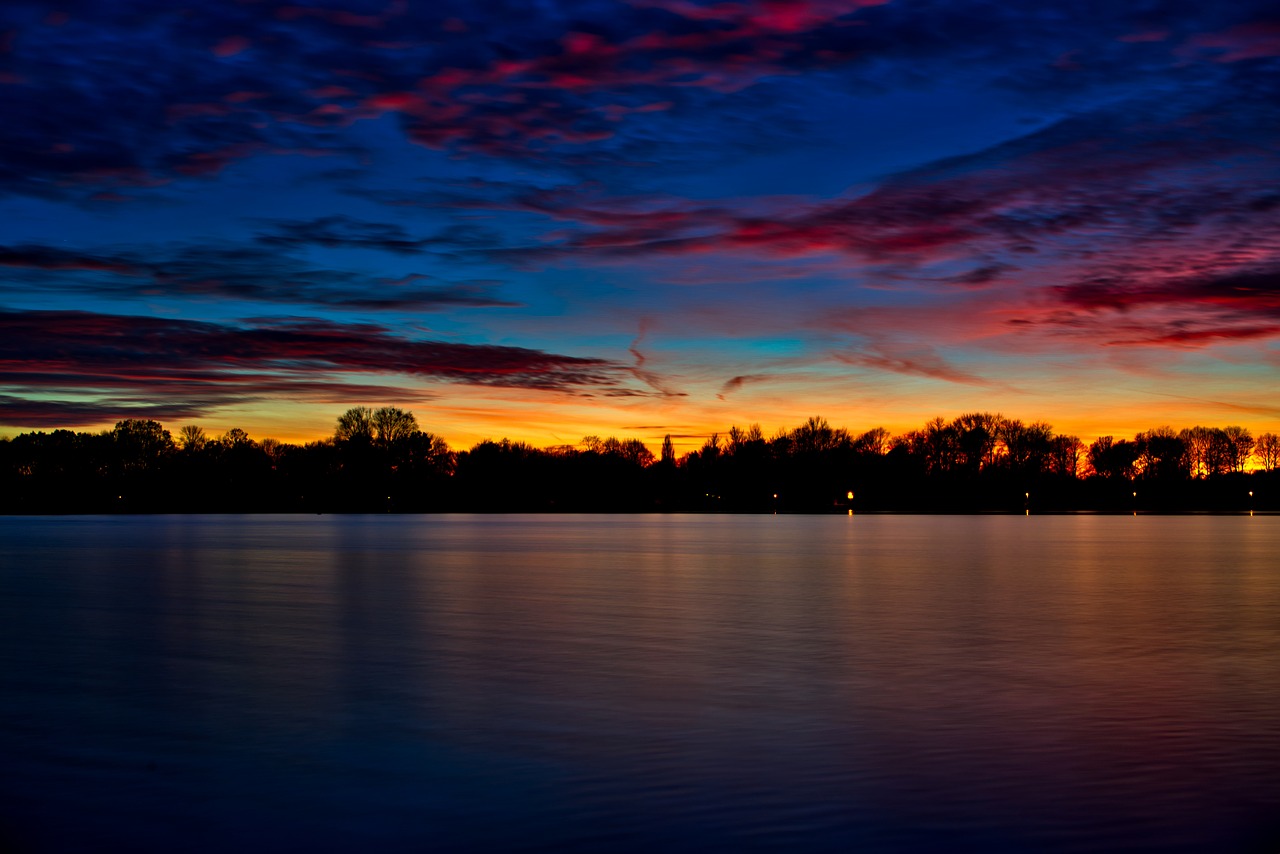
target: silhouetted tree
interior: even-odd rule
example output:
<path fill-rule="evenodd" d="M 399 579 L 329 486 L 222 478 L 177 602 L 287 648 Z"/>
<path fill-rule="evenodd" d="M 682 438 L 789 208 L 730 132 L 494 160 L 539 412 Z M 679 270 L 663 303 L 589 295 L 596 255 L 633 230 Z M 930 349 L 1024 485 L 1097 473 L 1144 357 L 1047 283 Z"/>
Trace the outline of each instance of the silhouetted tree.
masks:
<path fill-rule="evenodd" d="M 1266 432 L 1256 442 L 1243 427 L 1146 430 L 1128 441 L 1102 436 L 1088 447 L 1089 478 L 1080 480 L 1082 443 L 1074 436 L 1055 436 L 1047 423 L 1025 423 L 986 413 L 968 413 L 948 422 L 938 417 L 920 429 L 892 438 L 880 427 L 856 436 L 817 417 L 765 439 L 758 424 L 710 436 L 701 447 L 677 461 L 670 435 L 663 441 L 662 466 L 640 439 L 588 436 L 581 444 L 541 450 L 520 442 L 484 442 L 455 455 L 441 437 L 418 429 L 412 412 L 356 407 L 339 418 L 335 438 L 299 446 L 268 438 L 256 442 L 238 427 L 213 440 L 194 424 L 179 431 L 181 453 L 158 422 L 126 419 L 103 433 L 36 432 L 0 441 L 0 512 L 340 510 L 344 511 L 429 510 L 678 510 L 827 512 L 848 507 L 847 493 L 856 490 L 859 509 L 954 511 L 1023 509 L 1023 492 L 1031 492 L 1035 509 L 1239 509 L 1245 479 L 1263 504 L 1274 501 L 1280 439 Z M 1253 453 L 1264 471 L 1245 472 Z"/>
<path fill-rule="evenodd" d="M 334 437 L 337 442 L 358 442 L 371 443 L 374 437 L 373 410 L 364 406 L 357 406 L 349 409 L 338 417 Z"/>
<path fill-rule="evenodd" d="M 808 419 L 804 424 L 792 431 L 792 453 L 812 456 L 849 446 L 850 440 L 846 430 L 833 428 L 824 418 L 814 416 Z"/>
<path fill-rule="evenodd" d="M 366 418 L 373 431 L 375 440 L 381 445 L 387 447 L 406 439 L 418 430 L 418 423 L 413 413 L 391 406 L 382 406 Z"/>
<path fill-rule="evenodd" d="M 185 425 L 179 429 L 177 441 L 182 450 L 189 452 L 198 452 L 206 445 L 208 438 L 203 428 L 197 425 Z"/>
<path fill-rule="evenodd" d="M 1184 465 L 1191 477 L 1201 478 L 1206 477 L 1210 474 L 1209 462 L 1213 433 L 1212 429 L 1201 426 L 1196 426 L 1191 428 L 1185 428 L 1179 432 L 1179 437 L 1183 442 L 1186 459 Z"/>
<path fill-rule="evenodd" d="M 227 449 L 237 448 L 252 447 L 254 443 L 245 430 L 235 427 L 230 429 L 218 439 L 219 443 Z"/>
<path fill-rule="evenodd" d="M 170 433 L 159 423 L 152 420 L 126 419 L 116 423 L 111 434 L 117 457 L 118 464 L 126 471 L 152 469 L 157 465 L 161 458 L 175 449 Z"/>
<path fill-rule="evenodd" d="M 1229 463 L 1231 470 L 1238 472 L 1244 471 L 1253 452 L 1254 440 L 1249 430 L 1239 426 L 1226 426 L 1222 431 L 1226 439 Z"/>
<path fill-rule="evenodd" d="M 1109 480 L 1125 480 L 1132 479 L 1139 451 L 1135 444 L 1122 439 L 1117 441 L 1112 436 L 1101 436 L 1090 445 L 1088 453 L 1090 467 L 1096 475 Z"/>
<path fill-rule="evenodd" d="M 976 412 L 962 415 L 955 419 L 951 426 L 954 433 L 958 454 L 957 464 L 971 472 L 976 472 L 994 464 L 1000 428 L 1004 421 L 1001 415 L 983 412 Z"/>
<path fill-rule="evenodd" d="M 1236 458 L 1236 451 L 1231 438 L 1226 431 L 1220 428 L 1214 428 L 1208 432 L 1208 442 L 1205 457 L 1205 466 L 1208 476 L 1216 476 L 1225 474 L 1234 470 Z"/>
<path fill-rule="evenodd" d="M 1186 441 L 1169 426 L 1153 428 L 1137 435 L 1134 440 L 1138 453 L 1136 468 L 1138 475 L 1144 479 L 1168 479 L 1188 477 L 1190 472 L 1190 456 Z"/>
<path fill-rule="evenodd" d="M 891 436 L 888 430 L 882 427 L 875 427 L 861 434 L 853 441 L 853 446 L 857 453 L 874 456 L 883 456 L 889 449 Z"/>
<path fill-rule="evenodd" d="M 1085 450 L 1082 442 L 1077 436 L 1055 436 L 1050 445 L 1048 471 L 1059 476 L 1074 478 L 1078 477 L 1081 457 Z"/>
<path fill-rule="evenodd" d="M 934 474 L 950 472 L 958 465 L 960 457 L 959 436 L 955 427 L 940 417 L 936 417 L 925 425 L 924 430 L 912 435 L 911 449 L 922 458 L 927 473 Z"/>
<path fill-rule="evenodd" d="M 585 437 L 581 442 L 589 453 L 613 457 L 627 461 L 639 466 L 648 466 L 655 461 L 652 453 L 643 442 L 637 439 L 621 440 L 615 437 L 604 439 L 594 435 Z"/>
<path fill-rule="evenodd" d="M 1255 453 L 1264 471 L 1269 472 L 1275 471 L 1280 465 L 1280 437 L 1273 433 L 1267 432 L 1259 436 L 1255 445 Z"/>
<path fill-rule="evenodd" d="M 1004 463 L 1010 470 L 1021 473 L 1037 473 L 1045 469 L 1050 451 L 1050 445 L 1053 433 L 1050 426 L 1042 422 L 1036 422 L 1026 426 L 1018 419 L 1001 419 L 997 428 L 997 437 L 1005 452 Z"/>

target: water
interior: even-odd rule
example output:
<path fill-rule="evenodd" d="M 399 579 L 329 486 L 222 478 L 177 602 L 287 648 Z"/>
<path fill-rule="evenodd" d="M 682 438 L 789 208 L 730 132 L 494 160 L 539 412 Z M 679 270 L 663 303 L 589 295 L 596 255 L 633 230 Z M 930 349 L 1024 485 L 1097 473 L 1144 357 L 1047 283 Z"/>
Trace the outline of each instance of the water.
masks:
<path fill-rule="evenodd" d="M 386 517 L 176 517 L 0 519 L 0 850 L 533 851 L 1280 851 L 1280 517 L 1044 517 L 390 516 Z"/>

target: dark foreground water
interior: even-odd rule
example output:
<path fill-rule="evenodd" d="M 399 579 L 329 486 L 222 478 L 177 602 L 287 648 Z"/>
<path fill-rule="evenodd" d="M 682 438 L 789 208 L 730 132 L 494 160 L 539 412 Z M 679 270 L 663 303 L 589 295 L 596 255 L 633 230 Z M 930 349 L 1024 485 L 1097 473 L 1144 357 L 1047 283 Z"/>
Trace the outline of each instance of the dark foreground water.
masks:
<path fill-rule="evenodd" d="M 1280 517 L 984 517 L 448 516 L 440 517 L 0 518 L 0 849 L 44 851 L 374 851 L 529 850 L 636 851 L 1280 851 Z"/>

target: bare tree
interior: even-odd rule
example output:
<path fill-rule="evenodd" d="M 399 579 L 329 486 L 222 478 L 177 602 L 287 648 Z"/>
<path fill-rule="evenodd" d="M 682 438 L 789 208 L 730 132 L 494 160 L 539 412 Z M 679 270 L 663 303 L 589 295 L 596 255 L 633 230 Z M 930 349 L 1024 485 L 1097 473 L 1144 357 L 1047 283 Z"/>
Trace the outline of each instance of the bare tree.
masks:
<path fill-rule="evenodd" d="M 374 435 L 373 418 L 373 412 L 369 407 L 357 406 L 349 409 L 338 417 L 334 438 L 338 441 L 371 441 Z"/>
<path fill-rule="evenodd" d="M 929 473 L 948 472 L 955 468 L 960 458 L 959 437 L 955 427 L 947 423 L 939 416 L 927 423 L 919 435 L 926 469 Z"/>
<path fill-rule="evenodd" d="M 1243 472 L 1253 452 L 1254 440 L 1250 431 L 1243 427 L 1233 425 L 1223 428 L 1228 445 L 1229 458 L 1231 469 L 1238 472 Z"/>
<path fill-rule="evenodd" d="M 1050 445 L 1053 434 L 1051 426 L 1043 422 L 1036 422 L 1026 426 L 1018 419 L 1002 419 L 998 429 L 998 437 L 1004 445 L 1007 465 L 1014 470 L 1027 470 L 1038 471 L 1044 469 L 1050 450 Z"/>
<path fill-rule="evenodd" d="M 594 435 L 584 437 L 582 443 L 589 452 L 623 459 L 641 466 L 648 466 L 654 462 L 654 455 L 640 439 L 628 439 L 624 440 L 613 437 L 603 439 Z"/>
<path fill-rule="evenodd" d="M 1190 469 L 1186 441 L 1169 426 L 1153 428 L 1136 436 L 1135 441 L 1139 451 L 1138 464 L 1139 475 L 1145 479 L 1181 477 L 1187 476 Z"/>
<path fill-rule="evenodd" d="M 859 434 L 857 438 L 853 440 L 853 449 L 861 454 L 869 454 L 873 456 L 882 457 L 889 451 L 889 431 L 881 427 L 873 427 L 864 433 Z"/>
<path fill-rule="evenodd" d="M 254 443 L 245 430 L 237 427 L 231 429 L 218 438 L 218 442 L 226 448 L 253 446 Z"/>
<path fill-rule="evenodd" d="M 1078 476 L 1081 457 L 1084 451 L 1083 442 L 1076 436 L 1056 436 L 1051 443 L 1049 458 L 1049 470 L 1053 473 L 1073 478 Z"/>
<path fill-rule="evenodd" d="M 1135 444 L 1126 440 L 1116 440 L 1111 436 L 1101 436 L 1090 445 L 1088 455 L 1090 466 L 1096 475 L 1112 480 L 1132 479 L 1139 450 Z"/>
<path fill-rule="evenodd" d="M 183 450 L 193 452 L 199 451 L 206 445 L 208 438 L 204 429 L 197 425 L 185 425 L 178 430 L 178 444 Z"/>
<path fill-rule="evenodd" d="M 808 418 L 806 423 L 792 431 L 793 448 L 798 453 L 819 453 L 847 446 L 850 440 L 847 431 L 843 428 L 832 428 L 826 419 L 817 416 Z"/>
<path fill-rule="evenodd" d="M 1262 434 L 1258 437 L 1254 447 L 1254 452 L 1265 471 L 1270 472 L 1280 467 L 1280 437 L 1273 433 L 1268 432 Z"/>
<path fill-rule="evenodd" d="M 279 462 L 284 453 L 284 444 L 273 438 L 264 438 L 258 444 L 259 447 L 267 456 L 272 461 L 273 465 Z"/>
<path fill-rule="evenodd" d="M 124 469 L 129 470 L 142 470 L 156 465 L 161 458 L 173 450 L 174 444 L 170 434 L 160 423 L 153 420 L 135 419 L 126 419 L 116 423 L 110 434 Z"/>
<path fill-rule="evenodd" d="M 1234 470 L 1235 462 L 1235 449 L 1231 439 L 1227 432 L 1220 428 L 1213 428 L 1208 431 L 1208 441 L 1205 456 L 1205 468 L 1208 476 L 1220 475 Z"/>
<path fill-rule="evenodd" d="M 1210 448 L 1213 432 L 1210 428 L 1196 426 L 1181 430 L 1178 437 L 1184 442 L 1185 466 L 1192 477 L 1202 478 L 1210 474 L 1209 467 Z"/>
<path fill-rule="evenodd" d="M 962 465 L 973 472 L 987 467 L 994 463 L 999 427 L 1006 420 L 998 414 L 983 412 L 962 414 L 951 423 L 955 431 Z"/>
<path fill-rule="evenodd" d="M 376 439 L 381 445 L 388 446 L 403 441 L 418 431 L 418 424 L 415 417 L 411 412 L 390 406 L 384 406 L 371 413 L 369 419 Z"/>

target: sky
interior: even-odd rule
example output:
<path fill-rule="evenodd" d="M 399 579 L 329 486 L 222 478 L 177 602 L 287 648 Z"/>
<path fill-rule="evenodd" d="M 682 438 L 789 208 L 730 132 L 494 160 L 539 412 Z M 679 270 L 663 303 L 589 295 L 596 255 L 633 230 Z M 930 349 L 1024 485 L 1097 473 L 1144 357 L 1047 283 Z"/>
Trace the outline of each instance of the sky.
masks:
<path fill-rule="evenodd" d="M 50 428 L 101 429 L 130 416 L 300 442 L 331 434 L 336 415 L 353 405 L 400 405 L 457 448 L 501 436 L 542 445 L 576 443 L 586 434 L 629 436 L 690 450 L 710 432 L 759 422 L 767 434 L 817 415 L 855 431 L 882 425 L 896 432 L 975 410 L 998 411 L 1088 439 L 1169 424 L 1280 430 L 1280 14 L 1270 2 L 998 2 L 918 0 L 319 1 L 4 0 L 0 19 L 0 435 Z"/>

